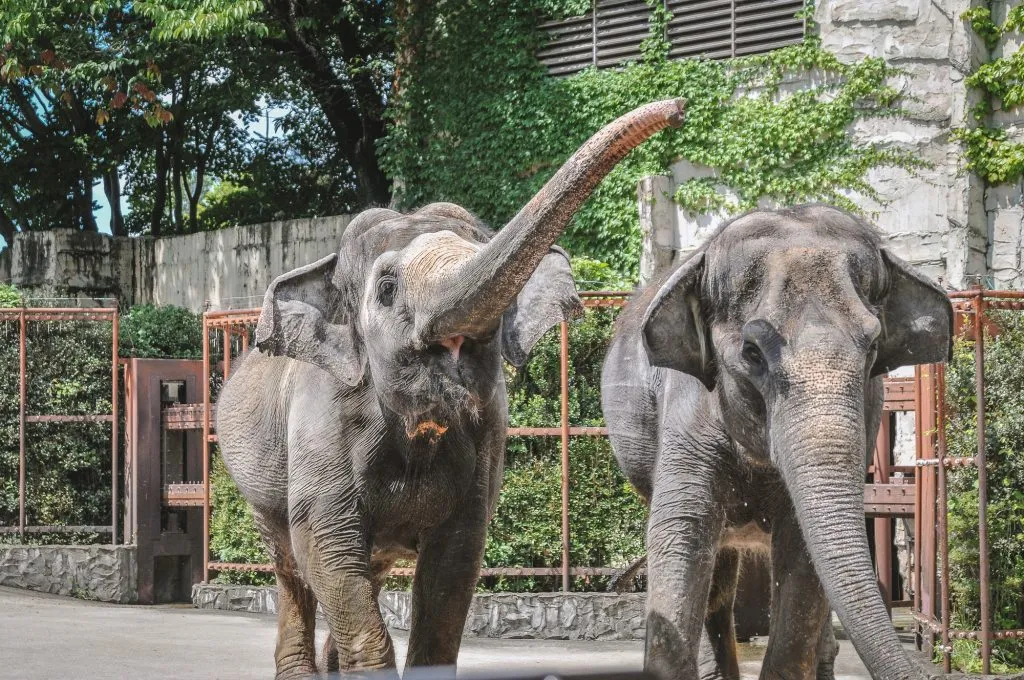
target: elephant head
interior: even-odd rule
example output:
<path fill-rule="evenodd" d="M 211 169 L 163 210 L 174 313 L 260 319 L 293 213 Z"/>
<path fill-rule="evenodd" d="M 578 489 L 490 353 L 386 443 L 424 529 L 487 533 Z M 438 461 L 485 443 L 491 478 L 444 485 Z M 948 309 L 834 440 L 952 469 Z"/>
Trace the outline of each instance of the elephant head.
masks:
<path fill-rule="evenodd" d="M 676 99 L 643 106 L 609 124 L 584 144 L 502 230 L 493 236 L 473 215 L 457 205 L 436 202 L 408 215 L 385 209 L 372 209 L 359 214 L 346 228 L 338 253 L 280 276 L 268 288 L 256 333 L 256 344 L 261 350 L 317 365 L 351 387 L 370 382 L 383 405 L 406 420 L 408 429 L 476 412 L 491 400 L 501 379 L 499 352 L 518 365 L 546 329 L 580 307 L 566 254 L 553 245 L 574 213 L 605 175 L 633 148 L 658 131 L 682 123 L 682 103 Z"/>
<path fill-rule="evenodd" d="M 877 422 L 865 422 L 881 399 L 881 381 L 874 379 L 899 366 L 946 361 L 951 354 L 952 308 L 944 292 L 883 247 L 874 228 L 843 211 L 818 204 L 746 214 L 728 224 L 651 291 L 641 328 L 650 364 L 695 375 L 710 391 L 728 433 L 755 465 L 776 467 L 788 491 L 810 556 L 831 603 L 874 678 L 904 678 L 920 676 L 899 645 L 876 585 L 866 537 L 863 503 L 866 451 L 870 451 Z"/>

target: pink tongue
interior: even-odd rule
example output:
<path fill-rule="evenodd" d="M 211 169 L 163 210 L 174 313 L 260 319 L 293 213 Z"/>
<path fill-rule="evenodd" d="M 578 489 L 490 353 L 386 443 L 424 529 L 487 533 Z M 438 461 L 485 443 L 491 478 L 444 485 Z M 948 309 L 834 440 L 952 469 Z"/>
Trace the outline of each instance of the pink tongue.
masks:
<path fill-rule="evenodd" d="M 463 344 L 465 337 L 461 335 L 457 335 L 445 339 L 441 341 L 441 344 L 451 352 L 455 360 L 458 361 L 460 352 L 461 345 Z"/>

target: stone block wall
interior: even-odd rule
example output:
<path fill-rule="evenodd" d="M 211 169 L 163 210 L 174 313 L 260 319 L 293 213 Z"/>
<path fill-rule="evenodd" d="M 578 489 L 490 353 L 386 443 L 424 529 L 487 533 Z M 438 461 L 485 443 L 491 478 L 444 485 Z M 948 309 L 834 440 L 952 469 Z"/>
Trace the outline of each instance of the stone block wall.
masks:
<path fill-rule="evenodd" d="M 613 640 L 633 640 L 644 639 L 646 594 L 576 593 L 493 593 L 475 594 L 464 630 L 464 636 L 511 639 Z M 277 592 L 275 587 L 238 586 L 211 584 L 195 584 L 193 588 L 193 604 L 198 608 L 273 614 L 277 609 Z M 411 618 L 411 593 L 402 591 L 383 591 L 378 602 L 385 622 L 392 629 L 409 631 Z"/>
<path fill-rule="evenodd" d="M 985 213 L 985 188 L 980 179 L 964 172 L 960 147 L 949 139 L 950 128 L 965 125 L 977 97 L 962 81 L 987 55 L 985 47 L 960 16 L 975 0 L 822 0 L 817 3 L 815 18 L 824 48 L 846 63 L 877 56 L 905 72 L 892 83 L 907 95 L 905 118 L 859 121 L 851 132 L 861 141 L 906 150 L 932 165 L 913 172 L 892 168 L 872 169 L 867 179 L 878 191 L 880 203 L 859 195 L 851 196 L 881 229 L 890 247 L 899 255 L 952 287 L 965 287 L 989 273 L 990 220 Z M 692 252 L 728 217 L 724 214 L 692 215 L 680 209 L 670 198 L 676 187 L 690 178 L 714 176 L 714 170 L 682 161 L 673 165 L 669 176 L 644 180 L 639 189 L 641 224 L 646 236 L 641 268 L 646 278 L 666 262 Z M 1001 220 L 999 262 L 1020 257 L 1020 246 L 1012 242 L 1019 231 L 1014 232 L 1008 215 Z M 809 79 L 785 84 L 784 93 L 816 84 Z"/>
<path fill-rule="evenodd" d="M 136 550 L 134 546 L 89 545 L 63 546 L 10 545 L 0 547 L 0 586 L 16 587 L 41 592 L 123 604 L 137 602 L 137 585 Z"/>

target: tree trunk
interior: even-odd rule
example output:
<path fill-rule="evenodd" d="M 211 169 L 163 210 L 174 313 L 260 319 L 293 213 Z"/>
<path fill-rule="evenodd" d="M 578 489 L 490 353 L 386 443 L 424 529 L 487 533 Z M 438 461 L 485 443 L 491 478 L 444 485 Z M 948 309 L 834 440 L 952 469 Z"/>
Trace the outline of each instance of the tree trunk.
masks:
<path fill-rule="evenodd" d="M 0 236 L 5 240 L 7 247 L 11 247 L 13 244 L 14 235 L 16 232 L 16 225 L 3 208 L 4 207 L 0 206 Z"/>
<path fill-rule="evenodd" d="M 120 181 L 117 168 L 115 167 L 105 172 L 103 177 L 104 191 L 109 204 L 111 213 L 110 220 L 110 227 L 112 235 L 117 236 L 123 236 L 127 235 L 121 208 L 121 192 Z"/>
<path fill-rule="evenodd" d="M 180 156 L 180 145 L 176 144 L 175 152 L 172 158 L 171 166 L 172 172 L 171 178 L 173 197 L 172 201 L 174 233 L 180 234 L 185 232 L 183 213 L 182 178 L 182 164 Z"/>
<path fill-rule="evenodd" d="M 94 233 L 98 231 L 98 228 L 93 211 L 92 202 L 92 178 L 83 170 L 80 174 L 79 180 L 74 199 L 77 216 L 81 230 Z"/>
<path fill-rule="evenodd" d="M 168 160 L 164 144 L 165 134 L 161 133 L 157 141 L 154 195 L 154 202 L 150 218 L 150 234 L 154 237 L 160 237 L 162 233 L 162 221 L 166 206 L 166 199 Z"/>
<path fill-rule="evenodd" d="M 281 23 L 292 51 L 304 73 L 306 83 L 315 95 L 334 134 L 338 145 L 356 176 L 358 200 L 363 207 L 374 205 L 383 206 L 390 203 L 390 185 L 376 157 L 376 141 L 384 136 L 383 103 L 368 74 L 364 73 L 349 79 L 342 79 L 335 71 L 330 60 L 317 45 L 308 38 L 298 26 L 296 4 L 291 0 L 264 0 L 265 6 Z M 344 58 L 349 59 L 351 55 L 343 53 L 352 45 L 358 43 L 358 32 L 351 25 L 339 36 Z"/>

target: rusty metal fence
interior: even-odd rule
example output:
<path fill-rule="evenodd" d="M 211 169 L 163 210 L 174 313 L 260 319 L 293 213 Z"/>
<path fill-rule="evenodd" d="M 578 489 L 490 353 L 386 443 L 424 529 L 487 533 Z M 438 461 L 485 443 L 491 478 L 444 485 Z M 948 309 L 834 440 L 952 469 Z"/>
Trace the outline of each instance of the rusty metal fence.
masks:
<path fill-rule="evenodd" d="M 117 543 L 119 506 L 119 420 L 117 416 L 120 390 L 118 350 L 119 316 L 116 300 L 111 306 L 83 307 L 34 307 L 0 308 L 0 323 L 16 324 L 18 341 L 18 381 L 19 385 L 18 448 L 18 526 L 0 526 L 0 534 L 17 534 L 23 543 L 27 534 L 72 534 L 89 533 L 110 534 L 112 543 Z M 32 455 L 26 440 L 29 427 L 39 423 L 69 424 L 74 423 L 111 423 L 111 524 L 104 525 L 28 525 L 26 512 L 28 456 Z M 28 384 L 28 367 L 30 328 L 35 325 L 53 322 L 102 322 L 111 324 L 111 413 L 68 415 L 29 413 Z"/>
<path fill-rule="evenodd" d="M 987 314 L 989 310 L 1024 311 L 1024 291 L 988 291 L 977 287 L 971 290 L 951 293 L 955 316 L 955 334 L 973 343 L 977 446 L 975 456 L 947 456 L 947 430 L 946 367 L 942 365 L 923 366 L 917 369 L 918 393 L 915 536 L 915 581 L 913 615 L 917 622 L 919 644 L 942 652 L 945 673 L 951 670 L 951 640 L 968 639 L 980 641 L 983 674 L 991 673 L 992 641 L 1024 639 L 1024 629 L 993 630 L 992 587 L 990 579 L 991 544 L 989 539 L 987 517 L 989 501 L 985 422 L 986 415 L 985 332 L 995 330 Z M 980 630 L 953 629 L 950 610 L 949 501 L 947 488 L 949 472 L 954 469 L 976 469 L 978 493 L 979 598 Z"/>

